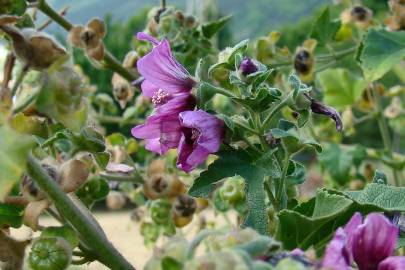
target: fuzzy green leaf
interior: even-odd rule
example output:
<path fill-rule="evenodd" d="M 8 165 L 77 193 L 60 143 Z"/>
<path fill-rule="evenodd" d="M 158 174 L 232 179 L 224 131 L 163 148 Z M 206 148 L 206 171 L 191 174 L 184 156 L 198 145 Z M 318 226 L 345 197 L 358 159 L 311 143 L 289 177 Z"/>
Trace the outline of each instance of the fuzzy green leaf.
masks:
<path fill-rule="evenodd" d="M 329 41 L 333 40 L 336 34 L 340 27 L 340 22 L 338 21 L 331 21 L 329 7 L 327 7 L 323 10 L 322 14 L 318 17 L 313 26 L 311 33 L 311 38 L 313 38 L 317 40 L 319 45 L 324 45 L 328 43 Z"/>

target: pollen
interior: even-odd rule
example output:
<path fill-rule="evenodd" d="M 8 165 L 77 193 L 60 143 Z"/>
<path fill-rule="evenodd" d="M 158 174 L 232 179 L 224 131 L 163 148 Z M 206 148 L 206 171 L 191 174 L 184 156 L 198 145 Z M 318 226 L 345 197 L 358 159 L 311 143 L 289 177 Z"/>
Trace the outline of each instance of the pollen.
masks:
<path fill-rule="evenodd" d="M 157 106 L 164 104 L 166 102 L 168 97 L 169 97 L 169 93 L 168 93 L 161 89 L 160 89 L 153 95 L 152 99 L 152 103 L 156 106 Z"/>

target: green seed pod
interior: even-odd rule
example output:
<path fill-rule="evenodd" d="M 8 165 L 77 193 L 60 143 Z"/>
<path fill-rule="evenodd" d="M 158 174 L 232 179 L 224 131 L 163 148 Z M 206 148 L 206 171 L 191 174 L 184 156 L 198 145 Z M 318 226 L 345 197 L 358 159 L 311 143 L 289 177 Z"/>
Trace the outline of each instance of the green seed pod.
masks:
<path fill-rule="evenodd" d="M 40 238 L 33 243 L 29 257 L 29 264 L 33 270 L 61 270 L 66 269 L 69 265 L 71 261 L 72 253 L 72 249 L 68 242 L 62 238 L 58 237 L 54 238 Z"/>
<path fill-rule="evenodd" d="M 229 178 L 226 180 L 222 187 L 221 187 L 219 192 L 222 199 L 232 204 L 240 201 L 244 199 L 245 195 L 245 191 L 244 190 L 245 186 L 244 183 L 244 179 L 238 176 L 234 176 L 236 177 Z"/>
<path fill-rule="evenodd" d="M 159 199 L 154 201 L 151 203 L 150 211 L 150 215 L 152 219 L 155 223 L 159 225 L 163 225 L 167 223 L 170 219 L 171 215 L 171 205 L 167 200 L 163 199 Z"/>

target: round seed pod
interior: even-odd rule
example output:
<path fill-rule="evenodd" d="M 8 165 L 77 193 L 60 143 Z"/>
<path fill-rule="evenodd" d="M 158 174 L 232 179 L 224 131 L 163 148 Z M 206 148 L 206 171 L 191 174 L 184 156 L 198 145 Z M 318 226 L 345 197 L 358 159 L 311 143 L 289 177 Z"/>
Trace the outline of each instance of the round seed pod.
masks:
<path fill-rule="evenodd" d="M 173 221 L 176 227 L 183 227 L 190 223 L 197 208 L 197 204 L 196 200 L 192 197 L 185 194 L 182 194 L 177 197 L 172 210 L 172 215 Z"/>
<path fill-rule="evenodd" d="M 29 264 L 33 270 L 61 270 L 66 269 L 69 265 L 71 261 L 72 253 L 72 249 L 70 245 L 67 241 L 59 237 L 54 238 L 40 238 L 33 243 L 29 257 Z"/>

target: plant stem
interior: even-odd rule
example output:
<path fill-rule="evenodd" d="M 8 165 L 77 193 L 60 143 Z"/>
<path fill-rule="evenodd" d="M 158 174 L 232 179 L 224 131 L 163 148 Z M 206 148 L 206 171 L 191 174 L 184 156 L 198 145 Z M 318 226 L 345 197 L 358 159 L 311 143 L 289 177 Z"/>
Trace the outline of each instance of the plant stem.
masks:
<path fill-rule="evenodd" d="M 279 183 L 278 184 L 276 192 L 276 199 L 281 209 L 280 210 L 284 208 L 286 206 L 282 204 L 282 201 L 283 195 L 285 191 L 285 181 L 287 174 L 290 159 L 290 155 L 286 150 L 284 161 L 283 160 L 282 176 Z"/>
<path fill-rule="evenodd" d="M 38 5 L 39 10 L 40 10 L 58 24 L 63 27 L 66 31 L 70 31 L 73 26 L 70 22 L 59 14 L 53 9 L 49 6 L 45 0 L 39 0 Z M 120 64 L 120 63 L 109 51 L 105 50 L 104 61 L 108 67 L 129 81 L 133 81 L 137 78 Z"/>
<path fill-rule="evenodd" d="M 14 96 L 16 93 L 19 87 L 23 81 L 25 77 L 28 72 L 29 68 L 28 66 L 24 66 L 23 68 L 18 75 L 11 90 L 11 96 Z"/>
<path fill-rule="evenodd" d="M 392 149 L 392 144 L 390 136 L 388 127 L 384 117 L 382 113 L 382 103 L 381 98 L 378 92 L 372 84 L 371 88 L 375 103 L 375 110 L 378 124 L 383 141 L 385 149 L 388 153 L 391 158 L 393 156 Z M 399 177 L 395 168 L 392 168 L 395 183 L 396 187 L 400 185 L 400 182 Z"/>
<path fill-rule="evenodd" d="M 322 61 L 329 60 L 327 59 L 333 58 L 336 60 L 352 53 L 356 51 L 357 50 L 357 46 L 355 46 L 344 50 L 335 52 L 332 55 L 331 53 L 329 54 L 317 55 L 316 58 L 317 60 L 321 60 L 322 58 Z"/>
<path fill-rule="evenodd" d="M 272 191 L 271 188 L 269 181 L 270 181 L 270 177 L 265 177 L 264 181 L 264 185 L 265 189 L 270 201 L 272 204 L 275 210 L 278 211 L 279 209 L 279 204 L 275 197 L 274 196 Z"/>
<path fill-rule="evenodd" d="M 262 130 L 265 132 L 267 129 L 274 115 L 284 107 L 288 102 L 292 95 L 292 92 L 291 92 L 285 96 L 283 100 L 281 100 L 267 116 L 263 122 L 262 126 Z"/>
<path fill-rule="evenodd" d="M 66 218 L 69 222 L 78 232 L 81 237 L 97 256 L 97 259 L 102 263 L 111 269 L 127 270 L 135 270 L 135 268 L 121 255 L 101 232 L 99 228 L 94 223 L 90 221 L 82 211 L 74 205 L 72 201 L 67 196 L 46 172 L 38 161 L 30 153 L 28 156 L 28 173 L 32 178 L 41 190 L 43 190 L 50 201 L 55 205 L 62 216 Z"/>
<path fill-rule="evenodd" d="M 160 0 L 160 5 L 162 9 L 165 9 L 166 7 L 166 0 Z"/>

